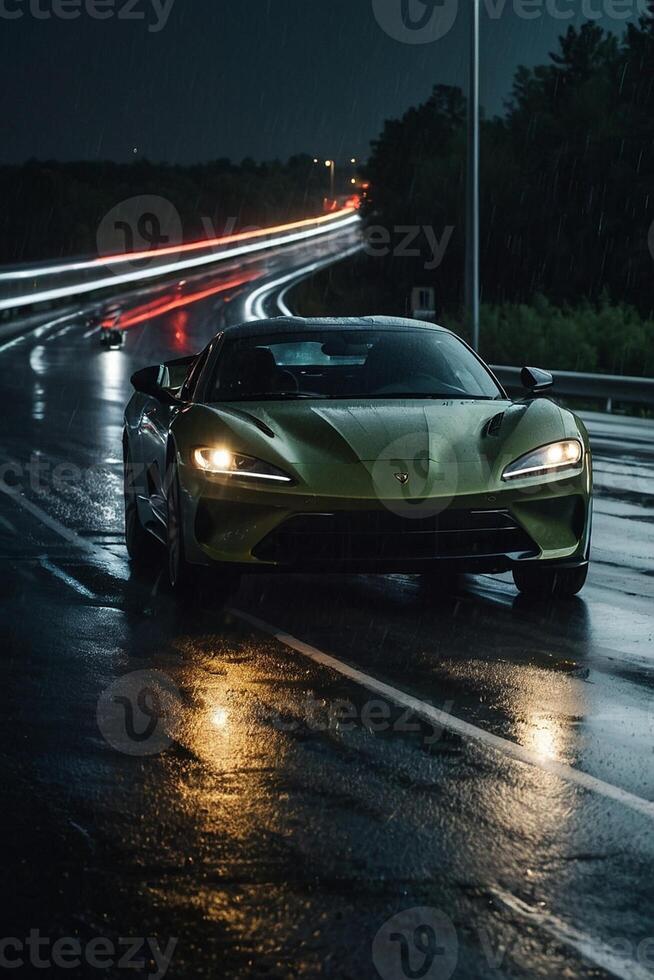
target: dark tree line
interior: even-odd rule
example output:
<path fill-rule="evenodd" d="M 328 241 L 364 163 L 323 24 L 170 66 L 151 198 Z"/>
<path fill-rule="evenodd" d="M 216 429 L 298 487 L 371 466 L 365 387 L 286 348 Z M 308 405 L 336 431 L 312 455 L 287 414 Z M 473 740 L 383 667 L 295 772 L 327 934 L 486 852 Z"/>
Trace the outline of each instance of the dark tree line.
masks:
<path fill-rule="evenodd" d="M 18 263 L 53 258 L 97 253 L 97 232 L 104 216 L 120 202 L 141 195 L 158 195 L 171 202 L 181 217 L 185 241 L 206 238 L 208 228 L 219 234 L 246 227 L 266 225 L 320 213 L 326 190 L 325 173 L 314 166 L 312 158 L 297 155 L 287 162 L 256 163 L 250 159 L 237 164 L 224 160 L 193 166 L 172 166 L 141 161 L 123 165 L 109 162 L 79 162 L 67 163 L 30 161 L 23 165 L 0 167 L 0 263 Z"/>
<path fill-rule="evenodd" d="M 483 300 L 488 303 L 529 302 L 539 292 L 557 304 L 610 299 L 633 304 L 646 316 L 654 309 L 654 259 L 650 251 L 650 227 L 654 219 L 654 20 L 645 16 L 619 39 L 593 23 L 569 29 L 546 65 L 518 68 L 504 117 L 482 121 L 482 229 L 481 248 Z M 399 307 L 413 284 L 435 284 L 441 309 L 457 309 L 461 302 L 464 247 L 466 106 L 460 89 L 438 85 L 427 103 L 408 111 L 402 119 L 387 122 L 379 139 L 373 143 L 367 174 L 371 184 L 366 208 L 369 224 L 433 226 L 439 236 L 448 224 L 455 229 L 439 269 L 425 271 L 426 240 L 422 258 L 389 257 L 375 261 L 387 265 L 380 277 L 392 281 Z"/>

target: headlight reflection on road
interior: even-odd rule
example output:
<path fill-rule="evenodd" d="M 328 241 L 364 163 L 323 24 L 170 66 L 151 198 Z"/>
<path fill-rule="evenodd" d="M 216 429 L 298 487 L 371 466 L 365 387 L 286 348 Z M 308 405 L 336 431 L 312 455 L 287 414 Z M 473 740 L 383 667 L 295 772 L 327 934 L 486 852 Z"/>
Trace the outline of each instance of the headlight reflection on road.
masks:
<path fill-rule="evenodd" d="M 542 760 L 560 760 L 561 754 L 561 732 L 553 721 L 546 718 L 535 720 L 524 744 L 535 752 Z"/>
<path fill-rule="evenodd" d="M 35 374 L 39 375 L 43 375 L 48 371 L 48 366 L 46 356 L 46 349 L 44 345 L 39 345 L 34 347 L 29 356 L 29 361 L 30 367 Z"/>
<path fill-rule="evenodd" d="M 98 358 L 97 362 L 99 367 L 101 379 L 101 390 L 102 396 L 110 400 L 123 403 L 125 387 L 128 377 L 129 364 L 121 350 L 109 350 L 102 353 Z"/>
<path fill-rule="evenodd" d="M 515 740 L 533 753 L 543 762 L 552 761 L 574 764 L 577 754 L 576 729 L 570 725 L 570 719 L 578 714 L 582 709 L 574 693 L 565 691 L 562 684 L 549 683 L 539 690 L 534 690 L 533 683 L 535 679 L 530 679 L 514 705 L 520 719 L 515 726 Z M 549 710 L 549 704 L 560 705 L 562 710 Z"/>
<path fill-rule="evenodd" d="M 216 707 L 211 714 L 211 723 L 213 727 L 220 730 L 224 730 L 228 727 L 229 717 L 228 711 L 222 707 Z"/>
<path fill-rule="evenodd" d="M 32 417 L 34 421 L 43 421 L 45 417 L 46 402 L 45 401 L 45 389 L 38 383 L 34 383 L 33 390 Z"/>

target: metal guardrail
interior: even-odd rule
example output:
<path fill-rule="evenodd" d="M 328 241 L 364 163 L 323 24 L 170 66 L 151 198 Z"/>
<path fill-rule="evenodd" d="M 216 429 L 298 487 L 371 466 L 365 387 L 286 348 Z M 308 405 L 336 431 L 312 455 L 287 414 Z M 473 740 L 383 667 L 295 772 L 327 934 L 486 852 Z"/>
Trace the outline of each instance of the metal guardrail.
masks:
<path fill-rule="evenodd" d="M 588 399 L 605 403 L 606 412 L 612 412 L 615 405 L 619 403 L 654 407 L 654 378 L 644 378 L 598 374 L 587 374 L 563 371 L 554 371 L 554 394 L 564 397 Z M 524 391 L 520 378 L 521 369 L 507 366 L 493 366 L 492 369 L 500 381 L 509 392 Z"/>

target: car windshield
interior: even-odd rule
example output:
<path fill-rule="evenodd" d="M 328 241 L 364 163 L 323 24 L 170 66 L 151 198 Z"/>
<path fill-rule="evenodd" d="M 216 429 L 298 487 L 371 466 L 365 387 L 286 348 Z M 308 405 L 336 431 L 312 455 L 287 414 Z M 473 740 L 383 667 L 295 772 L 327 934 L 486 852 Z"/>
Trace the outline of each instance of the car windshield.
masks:
<path fill-rule="evenodd" d="M 208 401 L 244 401 L 322 398 L 341 399 L 441 398 L 446 399 L 498 399 L 503 394 L 487 369 L 455 335 L 435 330 L 401 328 L 396 331 L 375 331 L 353 328 L 336 331 L 332 329 L 302 333 L 247 336 L 226 342 L 219 357 Z"/>

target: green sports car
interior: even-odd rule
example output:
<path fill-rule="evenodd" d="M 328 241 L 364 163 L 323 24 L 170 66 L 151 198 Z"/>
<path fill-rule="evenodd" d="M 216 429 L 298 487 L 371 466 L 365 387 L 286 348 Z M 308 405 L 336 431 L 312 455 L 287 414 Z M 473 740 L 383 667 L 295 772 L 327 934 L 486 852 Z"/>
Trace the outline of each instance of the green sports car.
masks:
<path fill-rule="evenodd" d="M 170 581 L 175 588 L 186 586 L 203 566 L 215 566 L 225 580 L 253 570 L 382 573 L 512 572 L 518 589 L 531 595 L 572 596 L 586 581 L 591 541 L 592 465 L 587 431 L 579 418 L 542 394 L 552 386 L 552 375 L 536 369 L 523 369 L 524 398 L 512 401 L 484 362 L 456 334 L 432 324 L 395 318 L 307 319 L 283 317 L 224 328 L 199 355 L 143 369 L 131 378 L 135 391 L 125 413 L 124 450 L 127 548 L 134 561 L 148 556 L 156 539 L 167 547 Z"/>

